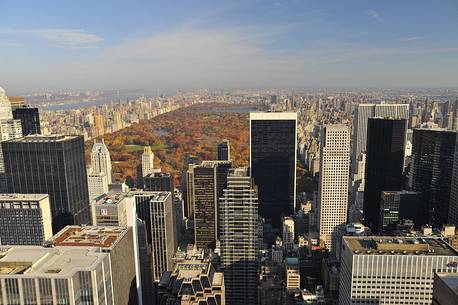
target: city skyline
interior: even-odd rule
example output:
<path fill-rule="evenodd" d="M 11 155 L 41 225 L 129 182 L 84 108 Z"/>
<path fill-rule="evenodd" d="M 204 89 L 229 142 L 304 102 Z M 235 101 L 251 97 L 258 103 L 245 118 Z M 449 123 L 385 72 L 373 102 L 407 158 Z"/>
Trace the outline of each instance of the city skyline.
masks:
<path fill-rule="evenodd" d="M 426 1 L 380 2 L 351 1 L 350 6 L 346 3 L 330 3 L 291 1 L 244 1 L 227 3 L 202 1 L 190 3 L 175 1 L 164 3 L 137 1 L 133 3 L 51 3 L 38 5 L 31 2 L 27 5 L 6 1 L 1 6 L 4 15 L 0 24 L 0 67 L 7 77 L 2 80 L 12 94 L 20 94 L 36 91 L 48 91 L 89 89 L 138 88 L 163 92 L 201 88 L 226 88 L 397 87 L 456 87 L 458 45 L 455 41 L 457 24 L 454 14 L 458 4 L 453 1 L 441 1 L 441 5 L 434 5 Z M 21 18 L 16 17 L 20 8 Z"/>

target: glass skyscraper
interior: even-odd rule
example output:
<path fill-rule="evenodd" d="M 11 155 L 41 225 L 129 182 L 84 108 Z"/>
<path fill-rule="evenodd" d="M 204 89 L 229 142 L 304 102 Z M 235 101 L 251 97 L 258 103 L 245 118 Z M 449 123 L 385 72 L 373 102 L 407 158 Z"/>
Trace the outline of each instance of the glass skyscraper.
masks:
<path fill-rule="evenodd" d="M 281 217 L 290 215 L 294 211 L 295 203 L 296 177 L 296 133 L 297 113 L 291 113 L 269 112 L 267 113 L 255 112 L 250 114 L 250 160 L 251 176 L 258 188 L 259 204 L 259 211 L 261 216 L 272 221 L 273 227 L 279 229 L 281 225 Z"/>
<path fill-rule="evenodd" d="M 43 136 L 35 135 L 2 142 L 3 152 L 8 189 L 10 193 L 34 193 L 49 194 L 53 225 L 53 232 L 56 233 L 66 225 L 90 224 L 90 213 L 86 165 L 84 157 L 84 147 L 83 136 L 67 136 L 63 135 Z"/>

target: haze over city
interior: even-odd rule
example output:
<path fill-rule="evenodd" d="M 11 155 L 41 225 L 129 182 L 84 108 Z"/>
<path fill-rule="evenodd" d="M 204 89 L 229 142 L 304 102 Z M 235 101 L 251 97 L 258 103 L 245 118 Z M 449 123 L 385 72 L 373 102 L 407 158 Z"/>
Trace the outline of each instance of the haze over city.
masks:
<path fill-rule="evenodd" d="M 455 87 L 458 74 L 457 1 L 447 1 L 194 1 L 0 1 L 0 82 L 12 94 L 24 94 L 33 92 L 92 89 L 143 89 L 161 93 L 179 90 L 205 88 L 298 88 L 431 87 Z"/>

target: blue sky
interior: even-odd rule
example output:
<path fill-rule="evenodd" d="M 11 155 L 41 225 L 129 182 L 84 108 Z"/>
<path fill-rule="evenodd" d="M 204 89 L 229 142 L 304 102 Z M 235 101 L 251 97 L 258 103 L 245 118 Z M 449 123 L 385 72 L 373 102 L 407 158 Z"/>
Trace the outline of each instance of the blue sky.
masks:
<path fill-rule="evenodd" d="M 340 87 L 456 87 L 458 83 L 458 1 L 387 0 L 373 1 L 309 1 L 305 0 L 265 1 L 238 0 L 224 1 L 102 1 L 36 1 L 0 0 L 0 85 L 13 94 L 41 91 L 88 89 L 125 89 L 134 88 L 163 92 L 181 89 L 204 88 L 289 88 Z"/>

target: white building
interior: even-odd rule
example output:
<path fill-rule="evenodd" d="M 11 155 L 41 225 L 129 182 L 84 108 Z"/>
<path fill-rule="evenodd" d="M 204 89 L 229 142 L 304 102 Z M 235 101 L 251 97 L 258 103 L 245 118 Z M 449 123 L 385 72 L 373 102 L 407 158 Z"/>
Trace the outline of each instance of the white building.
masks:
<path fill-rule="evenodd" d="M 112 169 L 110 153 L 102 138 L 102 142 L 94 142 L 91 153 L 91 161 L 92 171 L 94 174 L 105 173 L 107 177 L 108 184 L 112 183 Z"/>
<path fill-rule="evenodd" d="M 339 305 L 368 304 L 401 304 L 430 305 L 432 300 L 434 272 L 458 272 L 456 264 L 458 257 L 458 252 L 440 238 L 422 237 L 374 237 L 344 237 L 342 249 L 339 296 Z"/>
<path fill-rule="evenodd" d="M 145 148 L 144 146 L 144 151 L 142 155 L 142 173 L 143 177 L 147 177 L 146 176 L 155 172 L 154 169 L 154 154 L 152 151 L 150 146 L 146 146 Z"/>
<path fill-rule="evenodd" d="M 295 230 L 294 232 L 294 230 L 295 222 L 293 217 L 284 217 L 283 220 L 283 241 L 284 247 L 288 250 L 292 250 L 294 245 Z"/>
<path fill-rule="evenodd" d="M 101 305 L 106 304 L 113 304 L 112 273 L 109 254 L 102 252 L 97 248 L 65 247 L 45 248 L 37 246 L 16 246 L 14 247 L 4 247 L 0 249 L 0 292 L 1 304 L 47 304 L 51 305 L 66 304 L 72 305 L 81 304 L 81 295 L 85 297 L 85 304 Z"/>
<path fill-rule="evenodd" d="M 300 289 L 300 278 L 299 265 L 299 261 L 297 257 L 290 257 L 285 260 L 285 268 L 286 288 L 289 289 Z"/>
<path fill-rule="evenodd" d="M 347 220 L 349 180 L 350 154 L 350 130 L 348 126 L 344 125 L 328 125 L 323 127 L 321 135 L 321 141 L 320 152 L 321 158 L 319 182 L 318 213 L 319 213 L 318 222 L 320 245 L 325 247 L 335 253 L 336 239 L 336 234 L 338 227 L 346 224 Z"/>
<path fill-rule="evenodd" d="M 108 177 L 107 176 L 104 172 L 101 172 L 97 173 L 89 173 L 88 176 L 88 182 L 89 200 L 93 200 L 102 195 L 108 193 L 109 189 Z"/>

